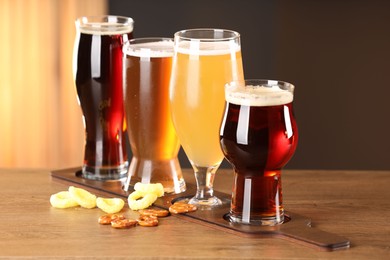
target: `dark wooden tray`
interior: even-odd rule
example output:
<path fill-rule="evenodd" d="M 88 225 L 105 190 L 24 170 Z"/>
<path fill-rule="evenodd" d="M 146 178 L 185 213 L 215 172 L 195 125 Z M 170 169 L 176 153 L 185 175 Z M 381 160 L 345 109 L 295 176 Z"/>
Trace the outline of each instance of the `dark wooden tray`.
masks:
<path fill-rule="evenodd" d="M 311 220 L 303 216 L 295 214 L 292 212 L 286 212 L 287 220 L 283 224 L 271 227 L 267 226 L 257 226 L 241 224 L 234 224 L 227 221 L 224 217 L 229 211 L 230 207 L 230 195 L 215 191 L 215 195 L 221 199 L 223 204 L 210 210 L 201 209 L 190 213 L 177 215 L 178 217 L 185 218 L 190 221 L 194 222 L 241 236 L 253 236 L 257 237 L 268 236 L 275 236 L 287 239 L 323 250 L 330 251 L 348 248 L 350 247 L 350 241 L 343 237 L 311 227 Z M 80 172 L 81 168 L 71 168 L 69 169 L 57 170 L 50 172 L 53 178 L 78 186 L 82 186 L 127 199 L 129 192 L 124 191 L 122 187 L 124 181 L 94 181 L 85 179 L 80 177 Z M 169 194 L 157 199 L 153 206 L 166 209 L 175 201 L 192 197 L 195 193 L 196 189 L 195 185 L 187 184 L 187 189 L 184 193 L 176 194 Z"/>

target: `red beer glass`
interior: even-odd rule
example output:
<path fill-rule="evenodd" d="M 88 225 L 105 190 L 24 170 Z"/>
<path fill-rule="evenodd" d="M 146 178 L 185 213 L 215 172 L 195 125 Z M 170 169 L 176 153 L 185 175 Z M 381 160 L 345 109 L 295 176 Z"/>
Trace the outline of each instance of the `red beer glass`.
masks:
<path fill-rule="evenodd" d="M 123 102 L 122 65 L 122 44 L 132 38 L 133 22 L 131 18 L 115 16 L 97 16 L 95 17 L 82 17 L 76 20 L 76 36 L 74 48 L 73 69 L 78 100 L 82 110 L 86 138 L 85 143 L 84 160 L 82 168 L 82 177 L 95 180 L 114 180 L 126 178 L 127 174 L 128 162 L 126 147 L 126 127 Z"/>
<path fill-rule="evenodd" d="M 220 131 L 220 142 L 225 157 L 232 165 L 234 169 L 234 180 L 230 212 L 227 217 L 231 222 L 258 225 L 274 225 L 284 223 L 284 213 L 282 197 L 281 170 L 290 159 L 294 153 L 297 145 L 298 137 L 297 127 L 293 110 L 293 95 L 294 87 L 291 83 L 269 80 L 247 80 L 243 82 L 233 82 L 226 85 L 225 90 L 226 108 Z"/>

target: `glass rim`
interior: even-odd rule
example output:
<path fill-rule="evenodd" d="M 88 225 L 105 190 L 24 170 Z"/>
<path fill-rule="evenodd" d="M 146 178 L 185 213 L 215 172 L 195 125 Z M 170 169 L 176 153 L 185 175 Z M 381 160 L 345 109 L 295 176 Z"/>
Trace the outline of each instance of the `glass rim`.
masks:
<path fill-rule="evenodd" d="M 102 32 L 109 34 L 108 32 L 116 33 L 121 32 L 129 33 L 133 31 L 134 27 L 134 21 L 131 17 L 111 15 L 94 15 L 90 16 L 84 16 L 78 17 L 75 21 L 76 28 L 83 31 L 91 33 Z M 115 27 L 116 29 L 111 31 L 109 30 L 102 30 L 106 25 L 111 23 L 111 27 Z"/>
<path fill-rule="evenodd" d="M 142 37 L 138 38 L 135 38 L 127 40 L 124 44 L 130 44 L 136 42 L 146 43 L 149 42 L 155 42 L 172 41 L 173 43 L 174 39 L 173 38 L 167 37 Z"/>
<path fill-rule="evenodd" d="M 188 41 L 195 40 L 207 42 L 220 41 L 229 41 L 234 40 L 240 38 L 240 34 L 236 31 L 228 29 L 210 28 L 194 28 L 192 29 L 186 29 L 178 31 L 174 34 L 174 37 L 177 38 Z M 203 32 L 218 32 L 231 33 L 232 35 L 233 36 L 216 38 L 206 37 L 192 37 L 184 36 L 185 33 L 192 32 Z"/>
<path fill-rule="evenodd" d="M 242 87 L 251 86 L 266 87 L 270 87 L 277 86 L 281 89 L 292 92 L 295 90 L 295 86 L 291 83 L 284 81 L 280 80 L 264 79 L 243 79 L 245 80 L 236 81 L 232 81 L 228 83 L 225 84 L 225 88 Z"/>
<path fill-rule="evenodd" d="M 123 55 L 136 56 L 141 54 L 139 53 L 138 55 L 134 55 L 134 53 L 139 52 L 143 53 L 144 57 L 172 57 L 174 53 L 174 42 L 173 38 L 165 37 L 143 37 L 139 38 L 136 38 L 125 41 L 122 48 Z M 155 56 L 151 55 L 151 52 L 156 52 L 155 51 L 161 54 Z M 143 45 L 150 43 L 152 44 L 148 46 Z M 158 45 L 158 43 L 163 43 L 163 45 Z M 169 45 L 165 45 L 164 43 L 169 43 Z"/>

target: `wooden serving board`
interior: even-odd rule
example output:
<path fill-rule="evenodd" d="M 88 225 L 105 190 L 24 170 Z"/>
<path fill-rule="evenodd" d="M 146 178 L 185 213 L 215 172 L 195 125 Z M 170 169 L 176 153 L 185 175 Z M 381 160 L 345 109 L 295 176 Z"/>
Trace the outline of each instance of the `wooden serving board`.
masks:
<path fill-rule="evenodd" d="M 311 219 L 289 212 L 285 212 L 286 218 L 285 223 L 275 226 L 259 226 L 231 223 L 224 218 L 230 209 L 230 195 L 215 191 L 215 195 L 223 201 L 222 205 L 208 209 L 201 208 L 194 212 L 176 215 L 177 216 L 199 224 L 201 224 L 227 232 L 242 236 L 256 237 L 269 236 L 278 237 L 296 242 L 322 250 L 331 251 L 350 247 L 350 241 L 344 237 L 317 229 L 311 227 Z M 80 172 L 82 168 L 68 168 L 70 169 L 57 170 L 50 172 L 53 178 L 78 186 L 82 186 L 127 199 L 130 192 L 124 191 L 122 187 L 125 181 L 95 181 L 82 178 Z M 187 184 L 187 190 L 179 194 L 169 194 L 157 199 L 154 206 L 164 209 L 168 209 L 175 201 L 190 198 L 195 194 L 196 189 L 195 185 Z"/>

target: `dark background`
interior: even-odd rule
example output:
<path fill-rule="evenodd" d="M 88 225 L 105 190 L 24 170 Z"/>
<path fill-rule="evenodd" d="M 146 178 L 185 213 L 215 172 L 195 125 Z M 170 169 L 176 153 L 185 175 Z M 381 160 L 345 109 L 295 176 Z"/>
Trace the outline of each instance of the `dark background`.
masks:
<path fill-rule="evenodd" d="M 358 169 L 390 170 L 390 124 L 389 109 L 390 85 L 389 81 L 390 69 L 390 1 L 369 0 L 363 1 L 309 0 L 305 1 L 219 0 L 161 0 L 109 0 L 109 14 L 129 16 L 135 20 L 135 37 L 159 36 L 172 37 L 176 31 L 192 28 L 220 28 L 236 30 L 241 33 L 242 52 L 246 78 L 262 78 L 283 80 L 293 83 L 296 87 L 294 103 L 300 138 L 297 150 L 287 167 L 297 169 Z M 182 167 L 189 167 L 188 161 L 181 150 L 180 158 Z M 223 166 L 229 165 L 225 161 Z"/>

